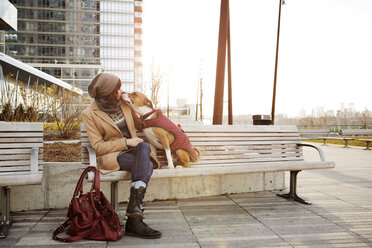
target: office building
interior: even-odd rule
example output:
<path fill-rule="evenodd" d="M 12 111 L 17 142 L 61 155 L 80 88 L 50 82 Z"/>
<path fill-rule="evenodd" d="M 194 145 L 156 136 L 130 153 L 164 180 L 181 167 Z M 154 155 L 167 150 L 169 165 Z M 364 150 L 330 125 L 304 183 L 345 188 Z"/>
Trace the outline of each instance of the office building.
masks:
<path fill-rule="evenodd" d="M 101 71 L 113 73 L 121 78 L 124 90 L 131 91 L 141 88 L 142 82 L 141 45 L 142 1 L 102 0 L 39 0 L 35 1 L 21 0 L 11 0 L 10 2 L 18 9 L 18 30 L 5 32 L 5 53 L 10 56 L 41 70 L 74 86 L 82 89 L 87 94 L 87 87 L 94 75 Z"/>

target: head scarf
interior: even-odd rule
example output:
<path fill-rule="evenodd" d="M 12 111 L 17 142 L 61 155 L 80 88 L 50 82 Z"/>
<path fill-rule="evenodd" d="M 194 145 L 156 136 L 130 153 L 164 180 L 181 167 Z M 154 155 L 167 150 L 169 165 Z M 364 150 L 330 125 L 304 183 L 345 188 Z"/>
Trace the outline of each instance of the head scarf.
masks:
<path fill-rule="evenodd" d="M 108 73 L 100 73 L 95 76 L 95 77 L 91 82 L 88 87 L 88 92 L 90 96 L 96 100 L 98 107 L 102 110 L 106 112 L 113 113 L 119 111 L 120 111 L 120 107 L 121 101 L 116 104 L 117 105 L 112 105 L 112 103 L 109 98 L 115 88 L 120 80 L 120 78 L 112 74 Z"/>

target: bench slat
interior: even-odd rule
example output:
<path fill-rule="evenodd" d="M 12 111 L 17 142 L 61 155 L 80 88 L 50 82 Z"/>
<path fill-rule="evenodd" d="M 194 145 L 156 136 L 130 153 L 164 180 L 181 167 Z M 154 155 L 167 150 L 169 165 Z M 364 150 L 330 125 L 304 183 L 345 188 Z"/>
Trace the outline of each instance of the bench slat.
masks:
<path fill-rule="evenodd" d="M 0 149 L 0 154 L 30 154 L 32 149 L 30 148 L 26 149 Z M 39 148 L 39 154 L 43 152 L 43 149 Z"/>
<path fill-rule="evenodd" d="M 298 143 L 299 139 L 295 137 L 250 137 L 246 136 L 248 137 L 196 137 L 190 138 L 190 141 L 193 142 L 201 142 L 205 141 L 212 142 L 225 142 L 246 141 L 297 141 Z"/>
<path fill-rule="evenodd" d="M 26 165 L 30 165 L 30 160 L 22 160 L 18 161 L 0 161 L 0 167 L 5 166 L 13 166 Z"/>
<path fill-rule="evenodd" d="M 190 177 L 195 176 L 195 177 L 215 175 L 236 174 L 250 173 L 269 172 L 283 171 L 298 170 L 304 170 L 319 169 L 332 168 L 335 166 L 334 162 L 329 161 L 323 162 L 314 162 L 296 161 L 294 162 L 268 162 L 264 164 L 260 163 L 254 163 L 247 166 L 221 166 L 210 168 L 206 167 L 200 168 L 193 168 L 195 167 L 185 169 L 181 168 L 177 169 L 157 169 L 153 171 L 152 178 L 162 178 L 185 177 Z M 130 172 L 122 171 L 117 171 L 105 175 L 100 177 L 102 182 L 109 181 L 113 181 L 130 180 L 131 178 Z M 92 174 L 87 177 L 91 182 L 92 178 Z"/>
<path fill-rule="evenodd" d="M 354 135 L 357 136 L 365 136 L 372 135 L 372 129 L 341 129 L 340 131 L 341 135 L 345 135 L 350 136 Z"/>
<path fill-rule="evenodd" d="M 0 137 L 43 137 L 43 134 L 39 132 L 8 132 L 4 133 L 0 133 Z"/>
<path fill-rule="evenodd" d="M 237 154 L 254 153 L 258 151 L 256 150 L 246 150 L 242 151 L 236 150 L 229 151 L 223 150 L 203 150 L 202 153 L 203 156 L 212 155 L 216 155 L 233 154 Z M 289 153 L 293 152 L 293 153 L 302 151 L 300 149 L 290 148 L 286 148 L 284 152 Z M 281 152 L 284 150 L 278 149 L 266 149 L 269 151 L 274 153 Z"/>
<path fill-rule="evenodd" d="M 201 164 L 205 162 L 212 161 L 216 161 L 216 163 L 227 160 L 229 160 L 233 163 L 238 160 L 251 162 L 257 160 L 261 160 L 265 159 L 270 158 L 277 161 L 283 160 L 303 160 L 303 154 L 259 154 L 261 155 L 251 156 L 232 155 L 218 156 L 203 156 L 201 160 L 198 162 L 191 163 L 196 165 Z M 166 161 L 166 156 L 164 155 L 157 156 L 157 157 L 159 161 Z"/>
<path fill-rule="evenodd" d="M 232 137 L 236 136 L 240 137 L 265 137 L 269 136 L 278 137 L 299 137 L 301 136 L 297 133 L 271 133 L 267 132 L 263 133 L 251 132 L 232 132 L 234 133 L 227 132 L 223 132 L 217 133 L 213 132 L 209 133 L 205 132 L 186 132 L 189 137 L 195 137 L 199 136 L 206 137 L 216 137 L 220 136 L 222 137 L 227 136 Z M 86 132 L 82 132 L 80 133 L 81 137 L 88 137 L 88 133 Z M 139 137 L 146 137 L 141 133 L 137 133 L 138 138 Z"/>
<path fill-rule="evenodd" d="M 196 166 L 197 166 L 213 164 L 239 164 L 243 163 L 246 164 L 258 162 L 275 161 L 299 161 L 303 160 L 302 158 L 290 157 L 279 158 L 271 157 L 263 157 L 261 158 L 255 158 L 249 159 L 245 158 L 237 159 L 224 159 L 220 158 L 217 160 L 205 160 L 195 163 L 191 163 Z"/>
<path fill-rule="evenodd" d="M 191 137 L 189 136 L 191 142 L 203 142 L 201 141 L 208 142 L 223 142 L 230 141 L 228 142 L 241 141 L 293 141 L 300 142 L 300 139 L 297 137 L 291 137 L 293 136 L 285 137 L 276 136 L 272 137 L 268 136 L 264 137 L 256 136 L 244 136 L 236 137 L 238 136 L 232 137 L 227 136 L 225 137 L 205 137 L 197 136 Z M 83 137 L 82 136 L 81 141 L 84 145 L 89 145 L 89 141 L 88 137 Z"/>
<path fill-rule="evenodd" d="M 225 132 L 247 132 L 260 133 L 271 132 L 294 133 L 298 133 L 297 127 L 293 126 L 289 126 L 261 125 L 248 126 L 244 125 L 213 125 L 213 127 L 210 125 L 196 125 L 190 124 L 192 125 L 182 125 L 181 127 L 186 133 L 189 132 L 208 132 L 212 133 Z"/>
<path fill-rule="evenodd" d="M 188 137 L 192 138 L 193 137 L 300 137 L 298 133 L 230 133 L 226 132 L 218 133 L 204 133 L 190 132 L 192 133 L 187 133 Z"/>
<path fill-rule="evenodd" d="M 193 146 L 197 147 L 200 146 L 208 146 L 225 145 L 261 145 L 282 144 L 295 144 L 299 142 L 295 141 L 242 141 L 240 142 L 236 141 L 234 142 L 230 142 L 227 144 L 226 143 L 225 141 L 224 143 L 218 142 L 192 142 Z"/>
<path fill-rule="evenodd" d="M 31 154 L 29 153 L 27 154 L 23 154 L 7 155 L 0 155 L 0 160 L 9 160 L 7 161 L 16 160 L 30 160 L 31 156 Z M 42 154 L 39 154 L 39 159 L 42 159 Z"/>
<path fill-rule="evenodd" d="M 6 144 L 2 143 L 4 144 L 0 144 L 0 148 L 25 148 L 29 147 L 29 148 L 33 147 L 37 148 L 38 147 L 43 147 L 43 143 L 12 143 Z"/>
<path fill-rule="evenodd" d="M 7 137 L 9 138 L 0 138 L 0 143 L 31 143 L 36 143 L 43 142 L 43 138 L 28 138 L 24 137 L 18 138 L 13 138 Z"/>
<path fill-rule="evenodd" d="M 35 174 L 23 173 L 14 173 L 14 172 L 9 174 L 5 173 L 1 173 L 0 176 L 0 186 L 11 186 L 15 185 L 19 186 L 26 185 L 33 185 L 40 184 L 42 180 L 42 173 Z"/>
<path fill-rule="evenodd" d="M 29 171 L 31 170 L 31 166 L 29 164 L 25 166 L 23 165 L 25 164 L 21 164 L 14 166 L 15 165 L 7 166 L 0 166 L 0 172 L 6 171 L 10 172 L 8 171 Z M 41 165 L 38 166 L 39 170 L 42 170 L 43 168 L 43 166 Z"/>
<path fill-rule="evenodd" d="M 228 142 L 224 141 L 217 142 L 219 141 L 191 141 L 193 145 L 193 146 L 197 147 L 197 145 L 203 146 L 220 147 L 224 147 L 234 145 L 253 145 L 258 148 L 261 146 L 268 145 L 274 146 L 287 145 L 291 146 L 295 145 L 301 142 L 298 140 L 288 140 L 280 141 L 282 140 L 264 141 L 256 141 L 252 140 L 248 141 L 240 140 Z M 90 144 L 88 140 L 83 139 L 81 143 L 82 147 L 90 146 Z"/>
<path fill-rule="evenodd" d="M 0 125 L 0 132 L 14 132 L 12 131 L 27 132 L 32 131 L 43 132 L 43 127 L 42 123 L 34 123 L 30 122 L 26 123 L 16 122 L 1 122 Z"/>
<path fill-rule="evenodd" d="M 202 146 L 196 147 L 200 150 L 238 150 L 242 151 L 249 150 L 261 150 L 282 149 L 292 149 L 297 147 L 298 142 L 293 143 L 281 144 L 283 143 L 271 144 L 272 143 L 259 144 L 257 144 L 257 142 L 253 144 L 241 145 L 234 145 L 223 143 L 218 144 L 209 146 Z"/>
<path fill-rule="evenodd" d="M 211 160 L 216 160 L 235 159 L 242 159 L 251 158 L 249 159 L 258 158 L 263 158 L 270 157 L 274 158 L 293 157 L 297 157 L 301 156 L 302 158 L 302 153 L 296 154 L 287 154 L 289 153 L 281 154 L 277 154 L 269 153 L 267 154 L 261 154 L 243 155 L 225 155 L 221 156 L 221 155 L 216 156 L 210 155 L 204 155 L 202 160 L 200 161 Z"/>
<path fill-rule="evenodd" d="M 354 138 L 346 137 L 319 137 L 317 138 L 322 139 L 337 140 L 354 140 Z"/>

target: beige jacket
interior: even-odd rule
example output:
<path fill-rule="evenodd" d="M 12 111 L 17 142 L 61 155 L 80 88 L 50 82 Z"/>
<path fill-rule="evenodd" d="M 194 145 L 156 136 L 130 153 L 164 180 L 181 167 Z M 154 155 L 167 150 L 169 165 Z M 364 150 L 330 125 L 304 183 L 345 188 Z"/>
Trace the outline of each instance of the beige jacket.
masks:
<path fill-rule="evenodd" d="M 117 159 L 119 153 L 128 149 L 125 138 L 113 120 L 104 112 L 99 109 L 95 100 L 89 107 L 82 112 L 82 118 L 87 130 L 90 143 L 96 152 L 98 159 L 98 169 L 100 169 L 101 173 L 106 174 L 113 171 L 116 171 L 120 169 Z M 137 137 L 136 130 L 142 130 L 142 124 L 140 119 L 130 105 L 125 102 L 120 106 L 132 138 Z M 159 168 L 159 163 L 154 155 L 151 153 L 151 159 L 155 168 Z"/>

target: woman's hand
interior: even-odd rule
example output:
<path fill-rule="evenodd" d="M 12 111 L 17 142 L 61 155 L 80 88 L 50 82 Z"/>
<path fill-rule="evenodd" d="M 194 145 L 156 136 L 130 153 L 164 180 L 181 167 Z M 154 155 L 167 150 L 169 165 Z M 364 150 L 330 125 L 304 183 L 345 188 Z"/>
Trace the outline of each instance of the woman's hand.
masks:
<path fill-rule="evenodd" d="M 136 147 L 139 143 L 143 142 L 143 139 L 137 137 L 135 138 L 126 139 L 126 142 L 127 146 L 132 147 Z"/>

